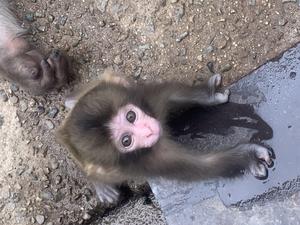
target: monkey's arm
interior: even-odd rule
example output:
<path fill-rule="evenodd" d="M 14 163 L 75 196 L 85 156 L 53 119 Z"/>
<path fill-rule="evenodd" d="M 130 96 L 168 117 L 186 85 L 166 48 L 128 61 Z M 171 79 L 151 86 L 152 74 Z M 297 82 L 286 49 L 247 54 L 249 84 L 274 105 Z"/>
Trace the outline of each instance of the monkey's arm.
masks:
<path fill-rule="evenodd" d="M 267 169 L 265 165 L 272 166 L 272 156 L 268 149 L 262 146 L 255 144 L 241 144 L 233 148 L 222 151 L 214 152 L 193 154 L 181 148 L 175 143 L 165 143 L 163 148 L 155 154 L 157 154 L 153 160 L 151 169 L 153 174 L 159 176 L 163 176 L 169 178 L 175 178 L 185 180 L 189 180 L 206 179 L 222 177 L 232 177 L 241 174 L 241 171 L 248 170 L 256 177 L 260 179 L 267 177 Z"/>
<path fill-rule="evenodd" d="M 225 103 L 228 101 L 229 94 L 229 90 L 227 88 L 222 94 L 221 92 L 217 92 L 216 89 L 220 86 L 221 82 L 221 76 L 220 74 L 216 74 L 209 78 L 208 82 L 206 84 L 199 86 L 180 86 L 173 90 L 173 93 L 170 93 L 169 100 L 170 102 L 187 104 L 185 103 L 197 104 L 205 106 L 216 105 L 220 104 Z"/>

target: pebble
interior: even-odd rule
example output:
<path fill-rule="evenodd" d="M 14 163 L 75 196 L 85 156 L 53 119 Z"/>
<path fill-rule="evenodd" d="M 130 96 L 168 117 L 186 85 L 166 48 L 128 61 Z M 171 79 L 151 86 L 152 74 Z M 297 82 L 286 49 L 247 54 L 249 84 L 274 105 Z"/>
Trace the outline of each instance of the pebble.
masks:
<path fill-rule="evenodd" d="M 278 25 L 282 26 L 286 25 L 288 21 L 284 18 L 280 18 L 278 21 Z"/>
<path fill-rule="evenodd" d="M 44 106 L 40 105 L 37 106 L 37 111 L 39 114 L 43 114 L 45 111 L 45 110 Z"/>
<path fill-rule="evenodd" d="M 187 31 L 181 34 L 176 38 L 176 42 L 180 42 L 189 35 L 189 32 Z"/>
<path fill-rule="evenodd" d="M 85 212 L 82 218 L 85 220 L 89 220 L 91 217 L 91 215 L 86 212 L 86 214 Z"/>
<path fill-rule="evenodd" d="M 39 26 L 37 29 L 39 30 L 37 31 L 43 32 L 47 31 L 47 27 L 44 25 Z"/>
<path fill-rule="evenodd" d="M 59 175 L 58 174 L 55 178 L 55 184 L 57 185 L 61 183 L 62 179 L 63 178 Z"/>
<path fill-rule="evenodd" d="M 39 10 L 35 12 L 35 17 L 38 18 L 44 18 L 45 16 L 45 12 Z"/>
<path fill-rule="evenodd" d="M 57 116 L 57 115 L 59 111 L 57 107 L 51 107 L 47 115 L 49 116 L 47 117 L 54 118 Z"/>
<path fill-rule="evenodd" d="M 121 55 L 117 55 L 114 59 L 114 63 L 117 65 L 119 65 L 123 63 L 123 61 L 121 57 Z"/>
<path fill-rule="evenodd" d="M 136 71 L 135 70 L 133 77 L 134 75 L 134 79 L 138 79 L 140 76 L 142 71 L 142 67 L 138 67 Z"/>
<path fill-rule="evenodd" d="M 102 27 L 104 27 L 106 24 L 104 20 L 100 20 L 99 22 L 99 26 Z"/>
<path fill-rule="evenodd" d="M 23 112 L 27 111 L 28 107 L 27 103 L 23 100 L 21 100 L 19 104 L 20 106 L 20 110 Z"/>
<path fill-rule="evenodd" d="M 282 3 L 293 2 L 297 2 L 297 0 L 282 0 Z"/>
<path fill-rule="evenodd" d="M 214 49 L 213 46 L 209 45 L 204 51 L 205 53 L 209 53 L 213 52 Z"/>
<path fill-rule="evenodd" d="M 257 5 L 256 4 L 256 0 L 248 0 L 248 5 L 253 6 Z"/>
<path fill-rule="evenodd" d="M 0 91 L 0 100 L 4 102 L 7 102 L 8 101 L 8 97 L 4 90 L 2 88 Z"/>
<path fill-rule="evenodd" d="M 181 4 L 175 7 L 174 8 L 174 13 L 175 21 L 178 23 L 183 16 L 184 16 L 185 12 L 184 6 Z"/>
<path fill-rule="evenodd" d="M 9 99 L 12 104 L 14 104 L 18 103 L 19 100 L 17 96 L 14 95 L 9 98 L 11 99 Z"/>
<path fill-rule="evenodd" d="M 49 15 L 48 17 L 48 21 L 51 23 L 54 21 L 55 17 L 53 15 Z"/>
<path fill-rule="evenodd" d="M 106 9 L 108 2 L 108 0 L 95 0 L 96 9 L 97 7 L 99 11 L 100 10 L 101 13 L 103 13 L 107 10 Z"/>
<path fill-rule="evenodd" d="M 35 218 L 38 224 L 43 224 L 45 222 L 45 218 L 44 215 L 37 215 Z"/>
<path fill-rule="evenodd" d="M 58 20 L 59 24 L 63 26 L 64 26 L 68 18 L 69 17 L 65 15 L 61 15 Z"/>
<path fill-rule="evenodd" d="M 33 22 L 34 20 L 34 13 L 30 12 L 25 14 L 25 19 L 30 22 Z"/>
<path fill-rule="evenodd" d="M 49 222 L 45 225 L 54 225 L 54 223 L 53 222 Z"/>
<path fill-rule="evenodd" d="M 18 92 L 19 90 L 19 86 L 15 84 L 11 84 L 10 86 L 10 90 L 13 92 Z"/>
<path fill-rule="evenodd" d="M 50 130 L 54 129 L 55 126 L 54 125 L 52 121 L 48 120 L 46 120 L 45 123 L 46 127 Z"/>
<path fill-rule="evenodd" d="M 295 73 L 297 72 L 292 71 L 294 72 L 291 72 L 289 76 L 291 79 L 295 79 L 297 74 Z"/>
<path fill-rule="evenodd" d="M 54 159 L 50 161 L 51 168 L 54 170 L 58 168 L 59 166 L 58 162 Z"/>
<path fill-rule="evenodd" d="M 52 200 L 50 201 L 54 200 L 54 194 L 53 196 L 52 192 L 48 191 L 44 191 L 40 193 L 40 197 L 44 200 Z"/>

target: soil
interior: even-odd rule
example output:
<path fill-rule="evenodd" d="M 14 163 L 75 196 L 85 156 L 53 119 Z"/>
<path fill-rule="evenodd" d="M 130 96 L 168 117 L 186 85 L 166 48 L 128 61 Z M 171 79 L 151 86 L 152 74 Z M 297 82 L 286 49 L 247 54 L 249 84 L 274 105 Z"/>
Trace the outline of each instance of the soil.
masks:
<path fill-rule="evenodd" d="M 21 0 L 11 2 L 15 12 L 24 27 L 29 30 L 28 40 L 35 46 L 47 52 L 54 48 L 62 49 L 70 56 L 75 79 L 66 87 L 42 97 L 33 97 L 15 85 L 4 81 L 0 85 L 0 224 L 10 225 L 45 224 L 49 225 L 66 224 L 166 224 L 162 214 L 146 183 L 131 183 L 120 204 L 111 206 L 104 205 L 98 202 L 92 186 L 74 163 L 65 149 L 56 142 L 54 133 L 66 114 L 64 100 L 67 94 L 77 85 L 98 79 L 105 68 L 111 66 L 120 71 L 126 78 L 140 82 L 175 80 L 192 84 L 203 81 L 212 74 L 207 65 L 216 72 L 223 74 L 223 84 L 227 85 L 237 80 L 300 41 L 300 12 L 298 3 L 293 0 L 258 1 L 252 0 L 242 1 L 184 0 L 76 0 L 72 1 L 52 0 Z"/>

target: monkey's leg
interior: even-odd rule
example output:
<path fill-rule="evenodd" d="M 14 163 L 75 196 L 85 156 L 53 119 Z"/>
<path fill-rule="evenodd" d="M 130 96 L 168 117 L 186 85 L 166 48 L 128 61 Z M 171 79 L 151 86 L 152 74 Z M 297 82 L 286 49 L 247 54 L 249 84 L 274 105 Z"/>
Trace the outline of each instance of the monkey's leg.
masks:
<path fill-rule="evenodd" d="M 197 104 L 205 106 L 210 106 L 225 103 L 228 101 L 230 92 L 227 88 L 223 93 L 221 92 L 217 92 L 218 87 L 220 86 L 221 82 L 222 79 L 220 74 L 215 74 L 208 80 L 207 84 L 200 86 L 187 87 L 187 86 L 176 87 L 171 94 L 169 100 L 176 103 L 183 104 L 189 103 L 193 104 Z"/>
<path fill-rule="evenodd" d="M 187 152 L 183 149 L 180 149 L 174 145 L 171 150 L 167 149 L 158 152 L 157 160 L 152 169 L 159 175 L 173 178 L 177 178 L 185 180 L 190 180 L 205 179 L 223 177 L 233 177 L 239 175 L 242 171 L 247 170 L 251 172 L 257 179 L 263 179 L 267 177 L 268 173 L 267 167 L 269 167 L 273 164 L 272 157 L 272 153 L 265 147 L 255 144 L 241 144 L 233 148 L 222 151 L 212 152 L 205 154 L 192 154 Z"/>

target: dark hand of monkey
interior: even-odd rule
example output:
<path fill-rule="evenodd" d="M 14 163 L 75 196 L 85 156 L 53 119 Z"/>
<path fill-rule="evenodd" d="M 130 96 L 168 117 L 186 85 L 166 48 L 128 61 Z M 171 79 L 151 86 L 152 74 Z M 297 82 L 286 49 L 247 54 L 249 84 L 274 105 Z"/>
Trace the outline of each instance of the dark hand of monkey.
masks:
<path fill-rule="evenodd" d="M 37 49 L 32 49 L 25 39 L 19 35 L 24 32 L 18 25 L 15 18 L 14 18 L 4 2 L 0 2 L 0 73 L 9 80 L 17 83 L 32 94 L 39 95 L 43 94 L 55 88 L 58 88 L 65 84 L 68 80 L 68 62 L 65 56 L 60 51 L 56 50 L 52 51 L 49 55 L 45 57 Z"/>
<path fill-rule="evenodd" d="M 97 193 L 101 201 L 108 202 L 114 201 L 118 198 L 119 194 L 115 187 L 124 180 L 145 177 L 156 177 L 160 176 L 171 179 L 190 180 L 199 180 L 222 177 L 231 177 L 239 175 L 244 171 L 248 171 L 259 179 L 267 178 L 268 167 L 272 166 L 272 154 L 268 149 L 260 145 L 247 143 L 238 145 L 233 148 L 220 151 L 211 151 L 207 153 L 194 153 L 182 145 L 174 141 L 170 137 L 166 123 L 168 116 L 175 111 L 193 105 L 207 106 L 227 103 L 229 95 L 229 89 L 222 92 L 217 91 L 221 81 L 221 75 L 213 75 L 204 86 L 192 86 L 176 83 L 149 84 L 132 86 L 120 79 L 114 77 L 111 71 L 103 76 L 103 80 L 91 86 L 67 102 L 69 106 L 73 107 L 63 126 L 58 133 L 58 137 L 68 148 L 79 164 L 95 184 Z"/>

